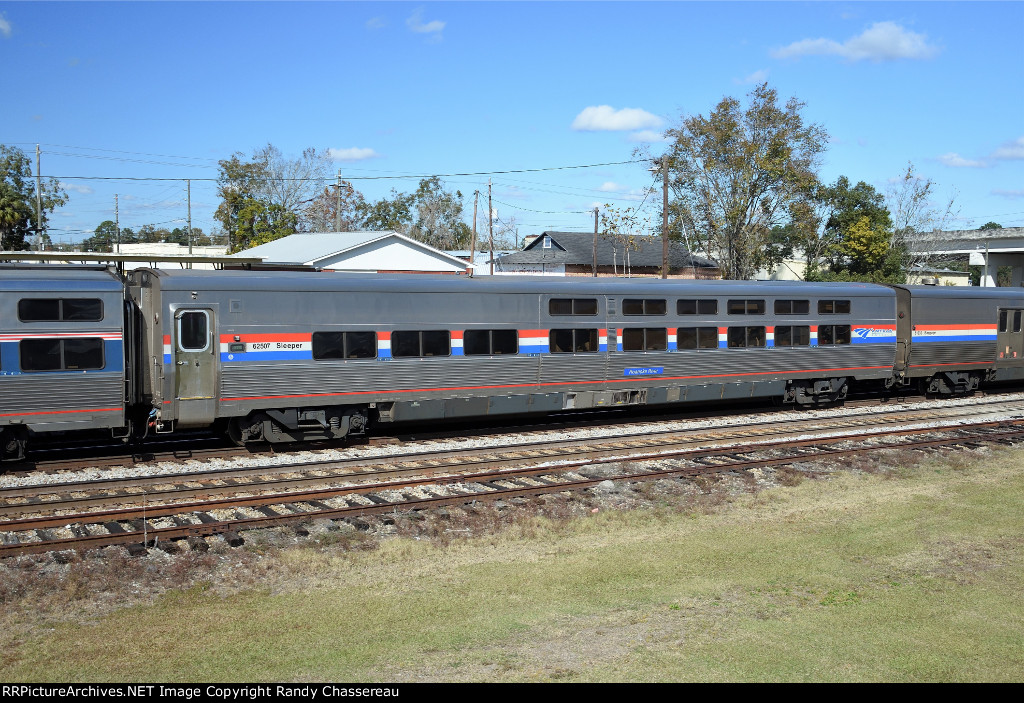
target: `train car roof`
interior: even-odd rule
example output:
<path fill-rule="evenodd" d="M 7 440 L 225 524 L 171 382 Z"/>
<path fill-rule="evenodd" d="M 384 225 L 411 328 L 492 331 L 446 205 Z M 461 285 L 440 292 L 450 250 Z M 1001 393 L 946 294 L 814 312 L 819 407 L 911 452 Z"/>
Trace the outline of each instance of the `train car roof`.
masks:
<path fill-rule="evenodd" d="M 43 264 L 39 265 L 13 264 L 15 265 L 0 265 L 0 290 L 11 291 L 31 291 L 35 292 L 84 290 L 95 291 L 121 291 L 123 284 L 117 273 L 105 266 L 84 266 Z"/>
<path fill-rule="evenodd" d="M 138 269 L 131 281 L 138 281 L 139 272 L 144 271 L 159 278 L 161 290 L 292 291 L 311 292 L 358 291 L 484 293 L 497 293 L 621 295 L 785 295 L 823 297 L 832 296 L 894 296 L 893 290 L 886 286 L 864 283 L 816 283 L 777 281 L 738 281 L 640 278 L 505 276 L 474 277 L 412 274 L 373 274 L 306 271 L 203 271 Z"/>
<path fill-rule="evenodd" d="M 906 285 L 896 286 L 910 291 L 914 298 L 933 298 L 946 299 L 957 298 L 961 299 L 966 298 L 991 299 L 1020 298 L 1024 297 L 1024 288 L 1018 287 L 999 287 L 995 288 L 968 286 Z"/>

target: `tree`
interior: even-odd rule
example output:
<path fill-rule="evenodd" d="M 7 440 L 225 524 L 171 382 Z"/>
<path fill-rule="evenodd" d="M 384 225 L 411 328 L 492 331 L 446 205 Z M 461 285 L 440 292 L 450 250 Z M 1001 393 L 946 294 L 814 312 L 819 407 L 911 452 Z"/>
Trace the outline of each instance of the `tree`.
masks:
<path fill-rule="evenodd" d="M 978 228 L 980 230 L 987 230 L 1002 229 L 1002 225 L 991 221 Z"/>
<path fill-rule="evenodd" d="M 935 256 L 929 252 L 929 243 L 937 241 L 939 235 L 958 214 L 955 192 L 938 204 L 933 201 L 938 184 L 931 179 L 918 176 L 913 163 L 908 163 L 907 168 L 901 176 L 893 182 L 887 192 L 886 202 L 893 219 L 894 234 L 891 246 L 903 252 L 905 270 L 917 265 L 927 263 Z"/>
<path fill-rule="evenodd" d="M 671 141 L 668 153 L 670 185 L 688 229 L 706 241 L 706 249 L 717 259 L 726 278 L 749 279 L 765 262 L 765 255 L 772 228 L 787 223 L 795 205 L 812 198 L 818 179 L 816 173 L 819 155 L 825 148 L 828 134 L 817 124 L 805 125 L 801 113 L 804 104 L 792 98 L 782 108 L 778 104 L 777 92 L 764 83 L 750 93 L 750 103 L 745 112 L 735 98 L 725 97 L 707 118 L 699 115 L 685 118 L 680 127 L 668 130 L 666 135 Z"/>
<path fill-rule="evenodd" d="M 902 252 L 892 247 L 892 219 L 884 198 L 874 187 L 862 181 L 851 187 L 846 176 L 840 176 L 835 183 L 822 189 L 819 196 L 826 208 L 827 214 L 823 231 L 825 249 L 821 253 L 829 264 L 830 274 L 818 277 L 827 280 L 858 280 L 878 282 L 901 283 L 905 280 L 900 264 Z M 809 278 L 815 279 L 813 272 Z"/>
<path fill-rule="evenodd" d="M 117 230 L 116 223 L 111 220 L 105 220 L 95 228 L 93 236 L 84 240 L 81 246 L 84 251 L 93 252 L 109 252 L 113 251 L 113 246 L 117 239 Z"/>
<path fill-rule="evenodd" d="M 364 204 L 359 213 L 363 228 L 372 231 L 393 231 L 406 234 L 412 225 L 413 219 L 413 210 L 415 203 L 415 197 L 392 189 L 390 198 L 383 198 L 372 203 Z"/>
<path fill-rule="evenodd" d="M 367 208 L 364 196 L 348 181 L 342 181 L 340 187 L 340 198 L 337 184 L 324 188 L 306 207 L 302 214 L 302 225 L 306 231 L 317 232 L 342 231 L 355 231 L 361 228 L 361 213 Z M 336 218 L 340 206 L 340 218 Z"/>
<path fill-rule="evenodd" d="M 58 207 L 65 205 L 68 201 L 68 196 L 57 179 L 51 178 L 41 181 L 39 192 L 41 208 L 41 222 L 37 222 L 36 207 L 36 181 L 32 173 L 32 165 L 28 156 L 18 148 L 0 144 L 0 247 L 4 250 L 24 250 L 28 248 L 28 240 L 34 233 L 44 237 L 48 216 Z"/>
<path fill-rule="evenodd" d="M 228 236 L 230 243 L 229 251 L 234 252 L 253 246 L 255 241 L 262 243 L 297 232 L 302 224 L 302 214 L 327 179 L 327 157 L 310 147 L 295 159 L 288 159 L 273 145 L 269 144 L 253 153 L 251 160 L 244 160 L 242 153 L 236 153 L 229 159 L 220 161 L 217 194 L 222 199 L 214 215 Z"/>
<path fill-rule="evenodd" d="M 472 231 L 463 219 L 462 193 L 457 190 L 453 193 L 446 191 L 440 177 L 434 176 L 421 180 L 416 192 L 413 196 L 416 212 L 416 218 L 408 233 L 410 237 L 442 250 L 468 249 L 471 243 Z"/>

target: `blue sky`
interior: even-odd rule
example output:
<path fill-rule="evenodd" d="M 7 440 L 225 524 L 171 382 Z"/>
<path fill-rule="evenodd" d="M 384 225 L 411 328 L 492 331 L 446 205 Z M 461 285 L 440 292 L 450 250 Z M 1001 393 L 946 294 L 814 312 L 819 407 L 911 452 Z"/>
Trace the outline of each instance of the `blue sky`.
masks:
<path fill-rule="evenodd" d="M 422 175 L 538 169 L 629 161 L 640 143 L 660 153 L 659 135 L 686 114 L 708 114 L 725 95 L 742 98 L 760 81 L 806 103 L 804 118 L 823 125 L 831 136 L 820 174 L 830 183 L 840 174 L 883 190 L 913 162 L 919 174 L 937 182 L 939 196 L 955 195 L 961 219 L 953 225 L 973 229 L 990 220 L 1024 227 L 1024 3 L 767 2 L 263 3 L 0 2 L 0 142 L 32 152 L 41 144 L 43 174 L 60 177 L 72 199 L 51 221 L 51 236 L 58 241 L 80 240 L 113 214 L 114 192 L 119 194 L 122 226 L 184 224 L 185 184 L 168 179 L 192 178 L 193 225 L 212 231 L 217 160 L 271 143 L 292 157 L 308 146 L 332 150 L 337 168 L 371 200 L 395 190 L 412 191 Z M 499 218 L 515 217 L 522 236 L 548 229 L 589 230 L 595 204 L 633 207 L 652 178 L 641 163 L 490 176 Z M 475 188 L 486 194 L 488 176 L 446 176 L 448 187 L 463 191 L 470 212 Z"/>

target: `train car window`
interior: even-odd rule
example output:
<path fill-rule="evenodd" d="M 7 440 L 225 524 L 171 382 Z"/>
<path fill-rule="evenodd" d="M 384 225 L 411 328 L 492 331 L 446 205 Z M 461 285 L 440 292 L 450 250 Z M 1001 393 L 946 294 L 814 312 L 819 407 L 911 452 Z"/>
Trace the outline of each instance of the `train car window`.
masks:
<path fill-rule="evenodd" d="M 727 304 L 727 313 L 731 315 L 764 315 L 766 307 L 764 300 L 752 300 L 729 300 Z"/>
<path fill-rule="evenodd" d="M 679 328 L 677 331 L 677 349 L 714 349 L 718 348 L 718 327 L 700 327 L 698 328 Z"/>
<path fill-rule="evenodd" d="M 624 315 L 636 316 L 643 315 L 665 315 L 667 311 L 666 299 L 624 299 L 622 310 Z"/>
<path fill-rule="evenodd" d="M 463 347 L 465 355 L 505 355 L 518 353 L 518 332 L 514 330 L 466 330 L 464 334 Z"/>
<path fill-rule="evenodd" d="M 104 365 L 103 358 L 103 344 L 101 339 L 65 339 L 63 343 L 63 352 L 64 368 L 71 370 L 102 369 Z"/>
<path fill-rule="evenodd" d="M 1014 311 L 1013 332 L 1020 332 L 1022 328 L 1022 312 L 1019 310 Z"/>
<path fill-rule="evenodd" d="M 849 300 L 818 300 L 818 314 L 849 314 L 851 310 L 851 305 Z"/>
<path fill-rule="evenodd" d="M 353 331 L 349 332 L 314 332 L 312 336 L 312 352 L 314 360 L 347 359 L 372 358 L 377 357 L 376 333 L 372 331 Z"/>
<path fill-rule="evenodd" d="M 628 328 L 623 330 L 622 341 L 624 351 L 662 351 L 667 350 L 667 330 L 663 328 Z"/>
<path fill-rule="evenodd" d="M 571 299 L 559 299 L 553 298 L 549 300 L 549 314 L 553 316 L 582 315 L 592 316 L 597 314 L 598 307 L 596 298 L 592 299 L 573 298 Z"/>
<path fill-rule="evenodd" d="M 103 340 L 96 338 L 76 338 L 72 339 L 23 339 L 19 344 L 20 366 L 23 371 L 98 370 L 104 368 Z"/>
<path fill-rule="evenodd" d="M 449 356 L 451 351 L 450 346 L 450 333 L 446 330 L 437 330 L 433 331 L 396 331 L 391 334 L 392 353 L 393 357 L 418 357 Z"/>
<path fill-rule="evenodd" d="M 766 329 L 762 326 L 753 326 L 749 327 L 728 327 L 728 348 L 759 347 L 764 347 L 766 344 Z"/>
<path fill-rule="evenodd" d="M 102 301 L 98 299 L 79 299 L 75 298 L 61 299 L 26 299 L 18 300 L 18 316 L 20 321 L 25 322 L 84 321 L 101 321 L 103 317 L 103 310 Z"/>
<path fill-rule="evenodd" d="M 184 311 L 177 314 L 178 342 L 180 350 L 187 351 L 204 351 L 209 346 L 208 323 L 208 315 L 206 311 L 200 310 Z"/>
<path fill-rule="evenodd" d="M 25 371 L 54 371 L 62 369 L 62 345 L 59 339 L 26 339 L 19 342 L 20 368 Z"/>
<path fill-rule="evenodd" d="M 809 326 L 776 326 L 774 333 L 774 343 L 776 347 L 803 346 L 809 346 L 810 342 L 810 330 Z"/>
<path fill-rule="evenodd" d="M 350 331 L 344 333 L 345 337 L 345 359 L 377 358 L 377 336 L 375 331 Z"/>
<path fill-rule="evenodd" d="M 809 313 L 809 300 L 780 300 L 778 299 L 774 301 L 774 312 L 778 315 L 801 315 Z"/>
<path fill-rule="evenodd" d="M 66 321 L 101 321 L 103 317 L 102 301 L 98 299 L 61 299 L 62 311 L 61 318 Z"/>
<path fill-rule="evenodd" d="M 552 329 L 549 334 L 549 348 L 552 353 L 586 353 L 599 351 L 597 329 Z"/>
<path fill-rule="evenodd" d="M 316 360 L 344 359 L 344 333 L 340 332 L 314 332 L 312 335 L 312 356 Z"/>
<path fill-rule="evenodd" d="M 818 345 L 830 345 L 851 344 L 851 326 L 847 325 L 820 325 L 818 329 Z"/>
<path fill-rule="evenodd" d="M 1003 309 L 999 313 L 999 321 L 998 332 L 1004 333 L 1008 331 L 1008 310 Z"/>
<path fill-rule="evenodd" d="M 681 299 L 677 301 L 677 315 L 717 315 L 718 311 L 718 301 L 715 299 Z"/>

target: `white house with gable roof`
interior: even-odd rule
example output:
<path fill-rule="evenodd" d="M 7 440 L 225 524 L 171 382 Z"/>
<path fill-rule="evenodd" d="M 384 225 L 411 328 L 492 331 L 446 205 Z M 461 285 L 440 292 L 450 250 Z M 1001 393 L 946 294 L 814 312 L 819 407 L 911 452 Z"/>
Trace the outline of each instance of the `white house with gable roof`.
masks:
<path fill-rule="evenodd" d="M 239 252 L 235 256 L 250 258 L 261 257 L 265 265 L 297 266 L 304 265 L 328 270 L 351 272 L 394 273 L 465 274 L 469 266 L 468 262 L 393 231 L 385 232 L 350 232 L 298 233 Z"/>

